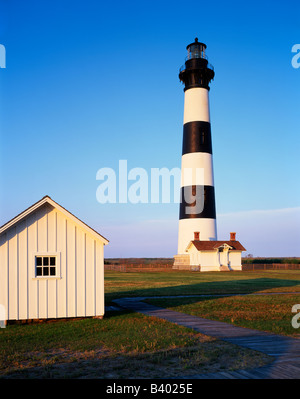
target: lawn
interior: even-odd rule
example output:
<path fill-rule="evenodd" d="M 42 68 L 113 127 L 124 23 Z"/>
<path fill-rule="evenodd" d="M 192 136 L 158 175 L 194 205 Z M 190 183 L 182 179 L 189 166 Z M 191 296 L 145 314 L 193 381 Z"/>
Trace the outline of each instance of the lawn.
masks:
<path fill-rule="evenodd" d="M 250 368 L 269 363 L 270 358 L 258 352 L 246 349 L 197 333 L 190 329 L 163 320 L 123 310 L 119 312 L 107 312 L 103 320 L 95 319 L 85 319 L 23 325 L 9 325 L 4 329 L 0 329 L 0 376 L 7 378 L 11 377 L 28 378 L 84 378 L 88 377 L 105 378 L 163 378 L 192 375 L 201 373 L 242 368 Z M 277 326 L 279 333 L 287 333 L 282 325 L 291 321 L 291 305 L 300 302 L 300 271 L 285 271 L 212 273 L 167 272 L 131 273 L 105 272 L 106 305 L 113 304 L 113 299 L 124 297 L 142 296 L 146 297 L 176 295 L 204 294 L 212 296 L 203 298 L 150 299 L 161 306 L 241 325 L 252 323 L 244 326 L 267 329 L 272 325 Z M 293 292 L 294 294 L 263 296 L 244 296 L 236 294 L 252 294 L 260 292 Z M 226 295 L 222 298 L 212 297 L 218 294 Z"/>
<path fill-rule="evenodd" d="M 206 372 L 254 367 L 268 363 L 270 358 L 257 352 L 241 348 L 197 333 L 192 330 L 166 321 L 136 313 L 121 312 L 109 312 L 103 320 L 95 319 L 89 319 L 62 321 L 48 323 L 21 325 L 10 325 L 5 329 L 0 329 L 0 377 L 5 378 L 150 378 L 168 378 Z"/>
<path fill-rule="evenodd" d="M 169 273 L 165 272 L 157 273 L 124 273 L 120 276 L 112 273 L 107 276 L 107 297 L 108 301 L 120 296 L 140 296 L 144 297 L 153 296 L 208 295 L 211 297 L 196 298 L 167 298 L 146 300 L 146 302 L 162 307 L 166 307 L 181 312 L 198 316 L 205 318 L 227 322 L 235 325 L 274 333 L 299 337 L 299 330 L 292 327 L 291 320 L 294 315 L 291 310 L 293 305 L 300 304 L 300 270 L 272 270 L 268 271 L 246 272 L 204 273 L 189 272 Z M 110 281 L 114 281 L 114 290 L 109 289 Z M 272 295 L 254 295 L 254 294 L 272 293 Z M 118 285 L 120 291 L 114 291 Z M 224 295 L 224 297 L 213 297 L 217 295 Z M 126 286 L 126 280 L 130 286 Z"/>
<path fill-rule="evenodd" d="M 206 273 L 188 272 L 165 272 L 123 273 L 110 271 L 105 273 L 105 292 L 106 304 L 112 304 L 111 300 L 123 297 L 144 296 L 187 295 L 210 294 L 208 295 L 225 294 L 246 294 L 264 292 L 289 292 L 300 293 L 300 270 L 269 270 L 271 271 L 248 272 L 210 272 Z"/>
<path fill-rule="evenodd" d="M 254 295 L 219 297 L 193 298 L 167 299 L 152 299 L 146 301 L 152 304 L 158 306 L 166 307 L 176 311 L 201 317 L 213 320 L 217 320 L 233 324 L 234 325 L 268 332 L 296 337 L 300 337 L 299 329 L 294 329 L 291 323 L 292 318 L 295 314 L 291 312 L 293 305 L 300 304 L 300 295 L 294 294 L 285 294 L 283 295 Z"/>

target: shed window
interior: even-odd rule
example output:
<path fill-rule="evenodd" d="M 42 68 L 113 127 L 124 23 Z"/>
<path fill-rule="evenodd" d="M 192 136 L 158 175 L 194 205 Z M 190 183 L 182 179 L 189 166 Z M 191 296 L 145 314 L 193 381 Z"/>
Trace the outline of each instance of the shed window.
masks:
<path fill-rule="evenodd" d="M 36 276 L 38 277 L 51 276 L 56 276 L 56 271 L 57 261 L 56 256 L 36 256 L 35 259 Z"/>

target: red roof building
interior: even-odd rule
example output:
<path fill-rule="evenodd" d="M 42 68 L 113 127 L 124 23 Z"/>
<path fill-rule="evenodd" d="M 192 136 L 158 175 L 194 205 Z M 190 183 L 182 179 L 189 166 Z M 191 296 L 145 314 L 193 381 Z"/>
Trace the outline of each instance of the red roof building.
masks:
<path fill-rule="evenodd" d="M 194 240 L 190 241 L 185 251 L 187 254 L 180 255 L 180 259 L 175 259 L 174 268 L 181 269 L 192 269 L 202 271 L 219 271 L 242 270 L 241 257 L 242 259 L 242 252 L 246 250 L 242 244 L 235 238 L 236 233 L 230 233 L 230 240 L 226 241 L 218 241 L 200 240 L 200 236 L 199 232 L 194 232 Z"/>

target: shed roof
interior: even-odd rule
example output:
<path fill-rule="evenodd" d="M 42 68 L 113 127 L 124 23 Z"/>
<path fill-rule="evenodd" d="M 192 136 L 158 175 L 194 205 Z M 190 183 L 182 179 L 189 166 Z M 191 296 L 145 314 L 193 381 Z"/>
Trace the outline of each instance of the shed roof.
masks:
<path fill-rule="evenodd" d="M 189 243 L 189 244 L 187 248 L 188 249 L 192 243 L 196 248 L 197 250 L 202 251 L 212 251 L 217 249 L 223 245 L 224 244 L 226 244 L 231 247 L 232 250 L 241 251 L 247 251 L 239 241 L 208 241 L 194 240 Z"/>
<path fill-rule="evenodd" d="M 21 220 L 42 206 L 47 203 L 59 210 L 68 217 L 83 227 L 84 229 L 89 231 L 90 233 L 103 241 L 104 245 L 108 244 L 109 241 L 95 230 L 82 221 L 52 199 L 47 195 L 40 200 L 28 208 L 6 223 L 0 227 L 0 235 Z"/>

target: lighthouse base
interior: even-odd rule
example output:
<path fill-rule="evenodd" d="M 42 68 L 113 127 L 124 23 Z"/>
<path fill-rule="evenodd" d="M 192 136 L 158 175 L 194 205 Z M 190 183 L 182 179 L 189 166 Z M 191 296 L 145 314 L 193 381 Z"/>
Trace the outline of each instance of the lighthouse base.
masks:
<path fill-rule="evenodd" d="M 188 254 L 182 254 L 178 255 L 175 255 L 174 258 L 174 263 L 172 268 L 174 269 L 183 270 L 189 270 L 191 269 L 190 262 L 190 255 Z"/>
<path fill-rule="evenodd" d="M 180 254 L 174 256 L 174 263 L 172 269 L 179 270 L 197 271 L 201 271 L 200 269 L 200 265 L 191 265 L 191 261 L 190 256 L 189 254 Z"/>

